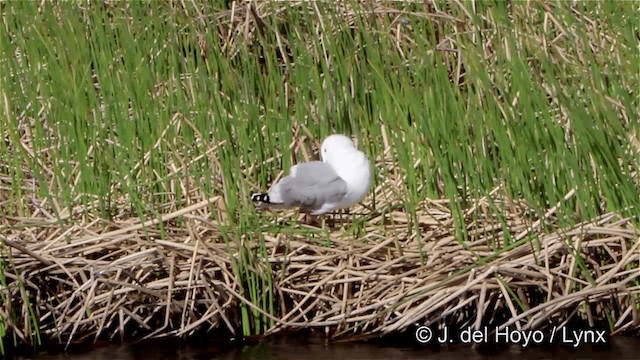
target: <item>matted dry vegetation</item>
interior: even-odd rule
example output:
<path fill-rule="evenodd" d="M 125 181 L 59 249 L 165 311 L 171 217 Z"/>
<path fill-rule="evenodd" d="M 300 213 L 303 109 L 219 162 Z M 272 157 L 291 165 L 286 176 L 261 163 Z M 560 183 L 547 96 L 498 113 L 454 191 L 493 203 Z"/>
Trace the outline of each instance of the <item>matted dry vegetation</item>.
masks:
<path fill-rule="evenodd" d="M 162 221 L 141 222 L 131 216 L 109 223 L 78 207 L 71 216 L 82 221 L 69 226 L 48 214 L 32 197 L 32 213 L 23 218 L 5 218 L 2 227 L 11 229 L 5 242 L 10 248 L 10 262 L 16 266 L 4 270 L 11 286 L 6 293 L 9 306 L 20 307 L 21 318 L 9 319 L 8 327 L 27 343 L 28 304 L 17 302 L 23 291 L 29 292 L 43 335 L 66 342 L 102 336 L 130 338 L 189 335 L 201 329 L 224 329 L 239 336 L 239 305 L 243 303 L 274 322 L 266 334 L 289 328 L 319 328 L 337 338 L 368 337 L 411 328 L 416 323 L 480 327 L 488 325 L 538 329 L 580 318 L 594 326 L 609 321 L 616 332 L 629 333 L 639 330 L 640 254 L 637 231 L 628 221 L 611 212 L 591 222 L 565 228 L 557 226 L 552 208 L 540 218 L 524 203 L 503 197 L 499 187 L 489 197 L 472 201 L 464 214 L 468 242 L 463 245 L 456 240 L 454 221 L 445 200 L 426 200 L 419 206 L 415 224 L 405 213 L 388 208 L 372 211 L 371 197 L 345 219 L 367 217 L 366 225 L 356 235 L 339 226 L 307 236 L 263 231 L 268 258 L 253 257 L 251 270 L 262 277 L 270 267 L 277 310 L 271 315 L 252 302 L 245 293 L 247 286 L 236 281 L 231 254 L 240 262 L 238 243 L 247 248 L 257 248 L 255 232 L 235 242 L 223 242 L 225 228 L 211 219 L 221 197 L 204 199 L 201 192 L 194 192 L 191 206 L 162 215 Z M 391 198 L 395 179 L 389 179 L 374 190 L 379 198 Z M 496 254 L 495 250 L 503 246 L 504 232 L 511 234 L 513 245 Z M 505 210 L 505 222 L 490 216 L 496 207 Z M 275 219 L 267 214 L 263 221 L 282 221 L 288 217 Z M 524 242 L 528 236 L 535 236 L 531 246 Z"/>

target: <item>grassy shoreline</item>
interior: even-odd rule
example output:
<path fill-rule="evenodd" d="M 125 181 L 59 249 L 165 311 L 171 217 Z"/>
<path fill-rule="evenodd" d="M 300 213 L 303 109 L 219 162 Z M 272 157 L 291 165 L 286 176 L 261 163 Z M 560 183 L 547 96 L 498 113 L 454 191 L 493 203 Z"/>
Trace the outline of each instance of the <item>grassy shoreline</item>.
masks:
<path fill-rule="evenodd" d="M 65 342 L 103 337 L 187 336 L 202 328 L 225 329 L 237 336 L 268 334 L 288 328 L 326 328 L 333 337 L 376 336 L 406 329 L 416 323 L 537 327 L 579 318 L 593 324 L 603 321 L 610 332 L 637 333 L 640 289 L 638 215 L 640 192 L 639 60 L 634 30 L 639 18 L 631 3 L 569 3 L 503 4 L 499 2 L 414 4 L 407 2 L 344 3 L 340 8 L 323 3 L 261 3 L 253 6 L 129 4 L 38 4 L 6 3 L 2 8 L 1 50 L 0 233 L 0 335 L 2 341 L 38 345 L 41 336 Z M 300 224 L 297 213 L 257 213 L 247 198 L 252 190 L 263 189 L 296 162 L 313 158 L 321 139 L 334 131 L 354 135 L 375 166 L 374 190 L 352 213 L 346 226 L 324 230 Z"/>

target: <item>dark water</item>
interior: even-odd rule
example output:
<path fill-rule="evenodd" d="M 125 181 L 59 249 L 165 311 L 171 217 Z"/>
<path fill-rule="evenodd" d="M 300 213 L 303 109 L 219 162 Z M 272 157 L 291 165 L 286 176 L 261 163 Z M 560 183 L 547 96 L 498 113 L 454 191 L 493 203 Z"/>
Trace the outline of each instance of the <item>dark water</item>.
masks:
<path fill-rule="evenodd" d="M 73 350 L 69 352 L 55 354 L 43 352 L 31 357 L 15 357 L 19 359 L 60 360 L 82 360 L 86 359 L 107 360 L 160 359 L 194 360 L 201 359 L 245 360 L 264 360 L 276 359 L 289 360 L 308 359 L 315 360 L 388 359 L 421 359 L 450 360 L 462 358 L 466 360 L 487 359 L 512 359 L 516 358 L 531 359 L 597 359 L 617 360 L 640 358 L 640 337 L 608 337 L 605 345 L 584 344 L 575 348 L 565 345 L 523 347 L 519 345 L 504 345 L 499 348 L 487 346 L 453 345 L 437 346 L 413 344 L 409 343 L 401 346 L 379 343 L 372 341 L 356 343 L 328 343 L 316 337 L 296 337 L 294 338 L 268 339 L 254 344 L 237 345 L 226 343 L 216 343 L 204 340 L 180 344 L 173 341 L 158 341 L 136 344 L 95 346 L 89 350 Z"/>

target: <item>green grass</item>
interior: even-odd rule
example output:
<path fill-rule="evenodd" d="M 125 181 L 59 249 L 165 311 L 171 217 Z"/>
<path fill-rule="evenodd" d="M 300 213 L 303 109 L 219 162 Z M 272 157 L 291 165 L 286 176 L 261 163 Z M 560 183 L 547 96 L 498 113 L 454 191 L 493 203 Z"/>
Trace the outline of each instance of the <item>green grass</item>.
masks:
<path fill-rule="evenodd" d="M 260 220 L 248 198 L 252 190 L 266 189 L 278 173 L 303 157 L 289 146 L 308 131 L 317 145 L 330 132 L 353 134 L 372 160 L 389 151 L 391 166 L 375 166 L 374 187 L 395 178 L 398 190 L 394 199 L 373 198 L 381 211 L 395 203 L 415 217 L 424 198 L 448 198 L 459 215 L 470 205 L 467 200 L 484 196 L 497 186 L 505 186 L 510 197 L 529 202 L 542 214 L 575 188 L 576 195 L 561 205 L 556 215 L 567 226 L 612 210 L 636 218 L 640 203 L 639 149 L 632 139 L 640 139 L 637 31 L 638 17 L 634 2 L 578 2 L 574 13 L 568 2 L 534 3 L 475 2 L 464 6 L 438 2 L 438 8 L 453 18 L 431 16 L 421 4 L 377 3 L 404 11 L 372 14 L 373 5 L 342 15 L 329 2 L 316 4 L 323 17 L 320 22 L 312 6 L 274 4 L 259 8 L 265 24 L 264 35 L 256 30 L 254 17 L 239 12 L 232 24 L 222 4 L 192 5 L 134 2 L 114 6 L 102 4 L 7 2 L 0 9 L 4 21 L 0 33 L 0 135 L 1 217 L 29 215 L 29 196 L 36 196 L 58 219 L 80 221 L 66 216 L 81 204 L 87 213 L 109 219 L 128 213 L 143 219 L 158 217 L 165 210 L 187 206 L 191 190 L 224 197 L 219 220 L 229 228 L 229 241 L 262 241 Z M 271 269 L 259 269 L 264 247 L 245 247 L 237 257 L 236 276 L 245 280 L 245 295 L 267 312 L 273 313 Z M 245 307 L 241 310 L 245 335 L 259 333 L 271 321 Z M 466 241 L 463 217 L 457 217 L 458 241 Z M 173 185 L 184 179 L 192 179 L 193 189 Z M 278 232 L 297 231 L 294 224 Z"/>

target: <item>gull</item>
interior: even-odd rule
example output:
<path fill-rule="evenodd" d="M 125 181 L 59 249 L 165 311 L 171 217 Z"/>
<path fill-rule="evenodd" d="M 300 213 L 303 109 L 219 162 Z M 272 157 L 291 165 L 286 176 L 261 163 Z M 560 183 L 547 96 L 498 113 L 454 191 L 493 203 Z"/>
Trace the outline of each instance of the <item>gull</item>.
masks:
<path fill-rule="evenodd" d="M 340 134 L 334 134 L 327 137 L 323 142 L 321 148 L 321 155 L 322 161 L 313 161 L 301 163 L 293 166 L 288 175 L 272 186 L 268 192 L 251 194 L 252 202 L 262 202 L 266 207 L 275 208 L 285 208 L 298 207 L 312 215 L 320 215 L 334 210 L 347 208 L 359 202 L 367 193 L 371 185 L 371 170 L 369 162 L 364 153 L 358 150 L 350 138 Z"/>

